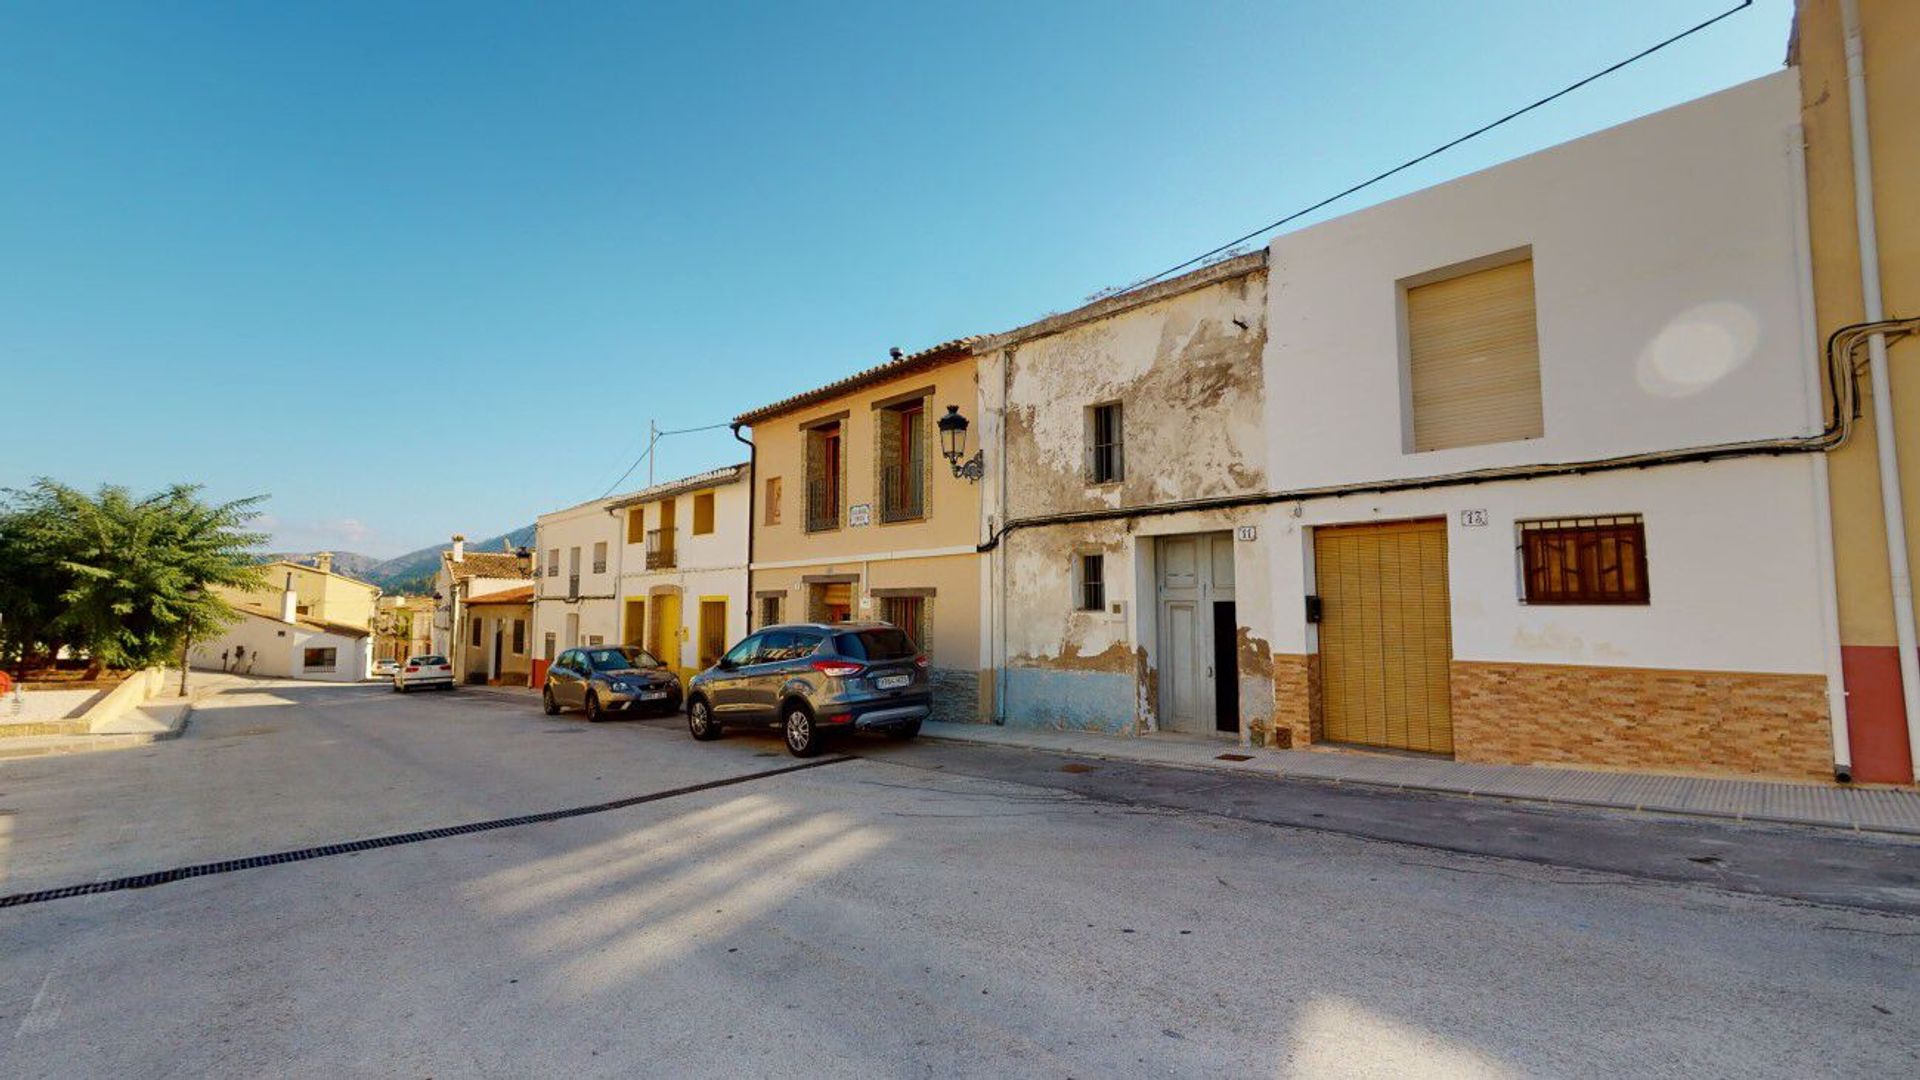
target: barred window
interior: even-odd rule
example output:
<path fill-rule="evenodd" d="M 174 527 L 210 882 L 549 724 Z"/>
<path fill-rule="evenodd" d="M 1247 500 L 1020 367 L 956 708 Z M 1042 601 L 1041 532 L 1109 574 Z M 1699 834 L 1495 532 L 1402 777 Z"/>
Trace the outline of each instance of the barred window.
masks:
<path fill-rule="evenodd" d="M 1639 514 L 1588 518 L 1526 521 L 1518 522 L 1526 602 L 1536 604 L 1646 604 L 1650 602 L 1643 518 Z"/>
<path fill-rule="evenodd" d="M 1080 558 L 1078 608 L 1082 611 L 1104 611 L 1106 606 L 1104 587 L 1104 556 L 1100 554 L 1082 554 Z"/>

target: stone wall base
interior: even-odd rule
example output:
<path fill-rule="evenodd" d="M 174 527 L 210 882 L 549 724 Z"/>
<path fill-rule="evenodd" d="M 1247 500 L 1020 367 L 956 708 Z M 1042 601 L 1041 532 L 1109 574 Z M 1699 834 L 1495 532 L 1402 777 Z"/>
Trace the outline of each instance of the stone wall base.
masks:
<path fill-rule="evenodd" d="M 1824 675 L 1774 674 L 1600 667 L 1455 660 L 1450 667 L 1455 758 L 1459 761 L 1526 764 L 1549 763 L 1646 770 L 1703 772 L 1816 780 L 1832 779 L 1832 752 Z"/>
<path fill-rule="evenodd" d="M 1322 740 L 1317 654 L 1273 653 L 1273 683 L 1275 702 L 1270 738 L 1266 742 L 1278 748 L 1302 748 Z M 1262 743 L 1256 732 L 1255 744 Z"/>

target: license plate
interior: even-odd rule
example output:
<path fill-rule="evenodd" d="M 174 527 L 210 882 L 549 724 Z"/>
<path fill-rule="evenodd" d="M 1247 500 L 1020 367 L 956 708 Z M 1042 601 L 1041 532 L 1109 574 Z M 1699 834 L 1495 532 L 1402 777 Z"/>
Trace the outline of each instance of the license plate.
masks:
<path fill-rule="evenodd" d="M 894 689 L 907 686 L 911 681 L 911 675 L 888 675 L 879 677 L 875 682 L 878 689 Z"/>
<path fill-rule="evenodd" d="M 638 696 L 642 700 L 660 700 L 668 697 L 667 692 L 663 691 L 645 691 Z"/>

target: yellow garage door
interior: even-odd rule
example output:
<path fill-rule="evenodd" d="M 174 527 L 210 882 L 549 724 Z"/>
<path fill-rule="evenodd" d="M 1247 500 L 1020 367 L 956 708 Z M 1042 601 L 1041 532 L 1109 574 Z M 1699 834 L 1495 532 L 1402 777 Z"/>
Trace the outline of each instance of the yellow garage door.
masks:
<path fill-rule="evenodd" d="M 1319 637 L 1324 738 L 1331 741 L 1445 754 L 1453 753 L 1448 674 L 1451 655 L 1445 522 L 1434 520 L 1320 528 L 1315 531 L 1316 582 L 1321 602 Z"/>

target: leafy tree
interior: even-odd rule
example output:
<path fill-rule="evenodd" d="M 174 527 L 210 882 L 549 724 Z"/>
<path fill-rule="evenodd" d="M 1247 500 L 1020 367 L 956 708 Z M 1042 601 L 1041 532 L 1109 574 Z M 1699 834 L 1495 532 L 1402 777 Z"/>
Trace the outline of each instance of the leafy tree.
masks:
<path fill-rule="evenodd" d="M 61 607 L 46 631 L 87 650 L 95 670 L 104 665 L 132 668 L 162 663 L 178 651 L 182 669 L 181 693 L 186 691 L 186 655 L 194 639 L 216 632 L 239 616 L 218 590 L 258 588 L 261 578 L 250 551 L 266 538 L 246 530 L 264 496 L 211 505 L 199 499 L 197 485 L 174 485 L 142 499 L 121 486 L 105 485 L 93 496 L 44 478 L 27 490 L 10 492 L 10 516 L 29 523 L 23 534 L 34 541 L 35 564 L 43 575 L 61 580 Z"/>
<path fill-rule="evenodd" d="M 72 578 L 61 566 L 64 556 L 57 533 L 56 522 L 46 516 L 0 507 L 0 663 L 10 663 L 21 676 L 29 665 L 56 657 L 65 643 L 54 626 L 65 606 L 63 598 Z"/>

